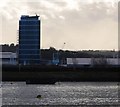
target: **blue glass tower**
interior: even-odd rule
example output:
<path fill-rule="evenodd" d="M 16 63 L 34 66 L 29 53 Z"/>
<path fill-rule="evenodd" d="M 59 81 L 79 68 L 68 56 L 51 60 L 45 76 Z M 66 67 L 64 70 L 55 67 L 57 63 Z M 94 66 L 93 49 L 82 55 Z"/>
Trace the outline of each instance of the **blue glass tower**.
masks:
<path fill-rule="evenodd" d="M 37 16 L 31 16 L 25 15 L 20 17 L 22 18 L 19 21 L 19 54 L 18 56 L 19 64 L 25 64 L 23 65 L 32 64 L 39 64 L 40 62 L 40 23 L 39 16 L 35 15 Z"/>

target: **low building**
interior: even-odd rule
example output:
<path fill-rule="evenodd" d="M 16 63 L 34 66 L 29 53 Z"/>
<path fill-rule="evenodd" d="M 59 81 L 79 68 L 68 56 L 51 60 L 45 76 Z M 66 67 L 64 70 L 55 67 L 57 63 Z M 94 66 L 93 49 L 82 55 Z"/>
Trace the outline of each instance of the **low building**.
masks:
<path fill-rule="evenodd" d="M 17 63 L 17 54 L 16 53 L 8 52 L 0 52 L 0 64 L 11 64 L 16 65 Z"/>
<path fill-rule="evenodd" d="M 91 58 L 67 58 L 67 65 L 91 65 Z"/>
<path fill-rule="evenodd" d="M 67 65 L 77 65 L 82 66 L 91 65 L 89 66 L 96 65 L 120 65 L 119 60 L 118 58 L 67 58 Z"/>
<path fill-rule="evenodd" d="M 119 60 L 118 58 L 107 58 L 107 61 L 109 65 L 120 65 Z"/>

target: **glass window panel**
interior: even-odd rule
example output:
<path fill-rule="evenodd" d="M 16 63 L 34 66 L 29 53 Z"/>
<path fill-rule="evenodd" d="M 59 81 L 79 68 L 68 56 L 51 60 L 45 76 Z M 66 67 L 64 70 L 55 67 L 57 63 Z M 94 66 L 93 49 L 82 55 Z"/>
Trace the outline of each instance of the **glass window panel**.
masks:
<path fill-rule="evenodd" d="M 19 54 L 39 54 L 40 52 L 40 50 L 19 50 Z"/>

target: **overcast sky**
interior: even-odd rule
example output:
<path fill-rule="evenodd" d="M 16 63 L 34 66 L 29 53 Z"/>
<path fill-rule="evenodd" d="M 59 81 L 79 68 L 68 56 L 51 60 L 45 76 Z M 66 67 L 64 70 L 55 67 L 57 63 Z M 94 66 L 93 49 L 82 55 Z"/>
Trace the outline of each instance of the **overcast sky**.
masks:
<path fill-rule="evenodd" d="M 17 43 L 17 38 L 18 22 L 20 18 L 21 15 L 35 15 L 36 13 L 40 16 L 42 24 L 41 25 L 41 48 L 48 48 L 51 46 L 60 49 L 62 48 L 64 41 L 66 44 L 64 48 L 65 49 L 75 50 L 90 49 L 117 49 L 118 47 L 118 4 L 117 0 L 37 0 L 39 1 L 35 0 L 23 0 L 4 0 L 0 1 L 0 13 L 1 17 L 0 26 L 1 24 L 0 31 L 2 31 L 1 36 L 2 34 L 2 40 L 1 38 L 0 43 L 4 44 L 5 43 L 9 44 L 12 43 Z"/>

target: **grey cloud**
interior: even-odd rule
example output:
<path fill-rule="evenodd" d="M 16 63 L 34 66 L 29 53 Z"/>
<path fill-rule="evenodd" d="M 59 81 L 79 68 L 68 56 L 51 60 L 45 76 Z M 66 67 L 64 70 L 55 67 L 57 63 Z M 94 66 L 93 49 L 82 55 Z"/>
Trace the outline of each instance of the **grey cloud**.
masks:
<path fill-rule="evenodd" d="M 5 11 L 4 15 L 9 14 L 12 18 L 14 22 L 14 23 L 18 21 L 19 17 L 18 13 L 26 6 L 27 8 L 28 14 L 34 15 L 36 13 L 40 15 L 42 20 L 42 46 L 45 47 L 54 46 L 58 48 L 61 48 L 62 43 L 65 42 L 68 44 L 66 48 L 69 49 L 85 49 L 92 48 L 90 49 L 100 48 L 104 48 L 106 49 L 111 47 L 112 48 L 116 47 L 116 43 L 117 27 L 117 5 L 113 5 L 115 6 L 113 7 L 109 5 L 109 6 L 105 3 L 101 2 L 95 3 L 96 2 L 89 4 L 80 2 L 80 0 L 77 3 L 79 10 L 66 8 L 67 4 L 66 0 L 62 0 L 62 2 L 58 2 L 58 0 L 50 1 L 47 0 L 48 5 L 52 5 L 47 7 L 47 6 L 44 2 L 38 1 L 40 2 L 26 2 L 16 3 L 12 2 L 6 7 L 4 11 Z M 10 40 L 16 41 L 15 40 L 11 38 L 15 38 L 16 34 L 16 32 L 15 34 L 16 29 L 15 27 L 11 27 L 9 33 L 11 32 Z M 107 41 L 112 41 L 107 45 L 109 46 L 103 46 L 103 44 Z M 4 38 L 9 38 L 7 34 L 5 34 Z M 8 29 L 11 25 L 11 24 L 8 23 Z M 64 17 L 64 20 L 60 18 L 60 16 Z M 6 24 L 7 22 L 11 19 L 6 19 Z M 104 25 L 106 28 L 102 29 Z M 17 26 L 15 25 L 13 25 L 13 26 Z M 10 10 L 8 9 L 11 8 Z M 108 12 L 109 9 L 109 14 Z M 98 40 L 99 37 L 99 42 Z"/>

